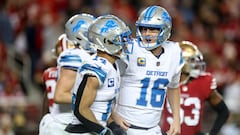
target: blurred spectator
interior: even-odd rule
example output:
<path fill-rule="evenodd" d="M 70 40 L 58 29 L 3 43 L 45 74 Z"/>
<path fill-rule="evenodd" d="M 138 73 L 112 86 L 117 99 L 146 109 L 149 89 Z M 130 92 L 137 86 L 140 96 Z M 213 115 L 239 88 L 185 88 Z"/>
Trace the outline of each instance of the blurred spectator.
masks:
<path fill-rule="evenodd" d="M 234 76 L 234 78 L 230 78 L 229 83 L 230 84 L 226 86 L 224 90 L 224 98 L 226 102 L 226 103 L 229 107 L 231 113 L 230 117 L 228 121 L 223 127 L 221 131 L 221 135 L 239 135 L 240 133 L 240 107 L 239 103 L 240 93 L 240 73 L 233 72 L 232 76 Z"/>
<path fill-rule="evenodd" d="M 132 29 L 135 28 L 135 23 L 137 19 L 138 15 L 137 13 L 138 13 L 134 7 L 129 0 L 115 0 L 112 4 L 112 14 L 116 15 L 128 24 Z M 135 34 L 134 32 L 133 34 Z"/>
<path fill-rule="evenodd" d="M 111 0 L 93 0 L 93 4 L 92 6 L 94 7 L 96 16 L 98 16 L 108 14 L 112 12 L 113 8 L 112 6 L 113 4 L 112 5 L 113 1 Z"/>
<path fill-rule="evenodd" d="M 0 71 L 0 105 L 5 105 L 10 106 L 20 104 L 25 104 L 25 95 L 19 82 L 18 74 L 13 71 L 9 66 L 7 62 L 7 52 L 5 47 L 0 41 L 0 46 L 1 50 L 0 57 L 1 62 Z M 10 100 L 8 99 L 13 98 Z M 20 101 L 22 102 L 19 102 Z"/>
<path fill-rule="evenodd" d="M 1 120 L 1 128 L 0 135 L 14 135 L 13 130 L 15 134 L 15 129 L 24 127 L 25 123 L 24 121 L 25 121 L 24 113 L 27 102 L 26 101 L 26 97 L 19 80 L 19 74 L 17 73 L 9 67 L 7 59 L 8 55 L 7 56 L 7 51 L 5 46 L 1 41 L 0 44 L 0 59 L 1 63 L 0 70 L 0 109 L 3 113 L 4 114 L 0 120 Z M 9 116 L 10 114 L 13 119 L 9 120 Z M 8 114 L 6 116 L 5 112 L 6 113 Z M 9 122 L 10 120 L 11 124 Z"/>
<path fill-rule="evenodd" d="M 236 122 L 240 124 L 240 106 L 239 102 L 240 96 L 240 72 L 237 72 L 233 70 L 232 69 L 231 74 L 232 78 L 228 77 L 228 84 L 224 89 L 224 97 L 225 101 L 229 108 L 229 109 L 234 116 L 239 115 L 238 119 L 234 118 L 236 119 L 233 119 L 238 121 Z"/>
<path fill-rule="evenodd" d="M 6 113 L 7 114 L 4 114 L 0 115 L 0 135 L 15 135 L 14 131 L 13 130 L 13 126 L 12 119 L 10 115 Z"/>
<path fill-rule="evenodd" d="M 11 24 L 10 19 L 5 9 L 6 8 L 6 4 L 7 0 L 1 0 L 0 9 L 0 40 L 5 43 L 8 48 L 10 48 L 13 44 L 14 40 L 14 36 L 13 29 Z"/>

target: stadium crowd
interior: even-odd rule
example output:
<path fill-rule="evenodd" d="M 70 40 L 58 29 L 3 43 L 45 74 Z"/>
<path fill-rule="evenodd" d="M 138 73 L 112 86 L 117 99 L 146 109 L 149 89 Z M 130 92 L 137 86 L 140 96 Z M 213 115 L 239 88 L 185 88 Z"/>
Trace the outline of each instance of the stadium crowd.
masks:
<path fill-rule="evenodd" d="M 173 24 L 171 40 L 176 41 L 188 40 L 196 44 L 203 54 L 207 65 L 207 71 L 211 72 L 217 79 L 218 88 L 230 110 L 231 115 L 228 121 L 224 126 L 220 134 L 223 135 L 229 134 L 234 135 L 240 135 L 240 104 L 237 102 L 240 97 L 240 58 L 240 25 L 239 0 L 175 0 L 112 0 L 50 0 L 2 0 L 0 7 L 0 103 L 0 133 L 7 131 L 13 135 L 37 135 L 40 118 L 43 89 L 42 74 L 44 69 L 55 64 L 55 62 L 52 58 L 52 54 L 51 50 L 54 46 L 55 42 L 60 34 L 64 32 L 64 23 L 74 14 L 83 12 L 92 14 L 96 16 L 107 14 L 113 14 L 124 20 L 131 28 L 133 32 L 133 36 L 135 36 L 135 24 L 139 12 L 146 7 L 150 5 L 160 5 L 168 10 L 173 19 Z M 205 111 L 208 116 L 204 118 L 203 130 L 207 130 L 215 116 L 207 105 Z"/>

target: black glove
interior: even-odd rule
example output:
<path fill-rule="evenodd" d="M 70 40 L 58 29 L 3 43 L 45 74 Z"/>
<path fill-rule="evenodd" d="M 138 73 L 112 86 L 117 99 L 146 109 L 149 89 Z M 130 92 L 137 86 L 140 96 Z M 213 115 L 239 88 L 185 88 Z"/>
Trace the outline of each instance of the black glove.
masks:
<path fill-rule="evenodd" d="M 112 122 L 106 126 L 109 127 L 111 129 L 114 135 L 127 135 L 127 133 L 119 126 L 121 125 L 119 125 L 113 121 L 114 122 Z"/>

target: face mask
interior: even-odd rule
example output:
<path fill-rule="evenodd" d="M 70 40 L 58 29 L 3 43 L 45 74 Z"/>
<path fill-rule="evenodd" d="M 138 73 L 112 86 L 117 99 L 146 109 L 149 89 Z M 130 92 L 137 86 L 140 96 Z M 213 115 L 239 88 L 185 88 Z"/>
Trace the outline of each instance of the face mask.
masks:
<path fill-rule="evenodd" d="M 190 76 L 196 78 L 200 75 L 201 71 L 197 69 L 193 69 L 192 71 L 191 69 Z"/>

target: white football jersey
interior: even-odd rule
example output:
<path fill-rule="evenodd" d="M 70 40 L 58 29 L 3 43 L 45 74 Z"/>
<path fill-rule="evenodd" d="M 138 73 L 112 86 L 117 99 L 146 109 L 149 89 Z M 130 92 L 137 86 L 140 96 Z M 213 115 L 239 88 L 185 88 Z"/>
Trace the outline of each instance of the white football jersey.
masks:
<path fill-rule="evenodd" d="M 153 127 L 158 125 L 166 96 L 167 88 L 175 88 L 179 86 L 180 75 L 181 69 L 183 66 L 183 60 L 181 54 L 181 49 L 177 43 L 169 41 L 164 42 L 161 46 L 164 48 L 163 53 L 158 58 L 144 48 L 140 48 L 137 41 L 132 41 L 133 47 L 132 54 L 129 54 L 126 61 L 124 63 L 120 63 L 119 66 L 127 67 L 121 77 L 121 84 L 118 102 L 117 111 L 124 118 L 131 124 L 143 127 Z"/>
<path fill-rule="evenodd" d="M 84 86 L 80 86 L 84 84 L 82 84 L 84 75 L 93 75 L 97 77 L 100 85 L 98 91 L 97 89 L 97 93 L 96 98 L 91 106 L 91 109 L 95 116 L 98 121 L 104 126 L 106 126 L 106 121 L 109 117 L 111 113 L 111 111 L 112 105 L 115 99 L 115 97 L 119 90 L 120 84 L 120 74 L 117 64 L 114 68 L 113 64 L 112 64 L 104 58 L 96 56 L 92 56 L 93 59 L 84 64 L 78 71 L 77 77 L 72 93 L 73 91 L 73 96 L 72 109 L 78 109 L 79 107 L 79 103 L 81 99 L 81 95 L 83 92 Z M 81 123 L 77 118 L 74 114 L 72 124 L 79 124 Z"/>
<path fill-rule="evenodd" d="M 58 68 L 60 69 L 62 67 L 70 69 L 77 71 L 77 70 L 82 64 L 82 62 L 87 61 L 89 58 L 90 60 L 90 54 L 88 54 L 85 50 L 77 48 L 70 48 L 72 49 L 68 49 L 62 52 L 58 58 L 57 63 L 58 61 Z"/>
<path fill-rule="evenodd" d="M 77 72 L 77 69 L 81 66 L 83 62 L 89 60 L 90 58 L 90 54 L 88 54 L 85 50 L 77 48 L 72 48 L 63 51 L 58 58 L 57 62 L 58 78 L 60 75 L 60 70 L 63 66 L 63 68 L 71 69 Z M 54 118 L 62 123 L 66 123 L 67 124 L 71 121 L 72 117 L 71 110 L 71 105 L 65 104 L 58 104 L 59 106 L 59 114 L 54 116 Z"/>

